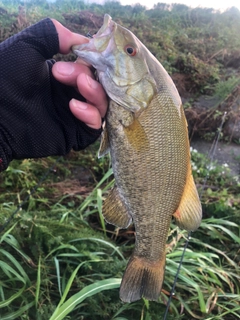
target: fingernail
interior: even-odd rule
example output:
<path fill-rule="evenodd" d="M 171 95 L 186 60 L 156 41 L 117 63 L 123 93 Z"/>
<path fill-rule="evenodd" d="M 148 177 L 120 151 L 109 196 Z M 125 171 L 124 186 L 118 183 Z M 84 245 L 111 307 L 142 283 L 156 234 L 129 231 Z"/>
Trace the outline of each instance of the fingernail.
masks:
<path fill-rule="evenodd" d="M 95 80 L 90 77 L 91 76 L 86 75 L 86 78 L 88 83 L 91 88 L 96 89 L 98 87 L 99 83 Z"/>
<path fill-rule="evenodd" d="M 73 73 L 74 69 L 74 68 L 70 63 L 66 62 L 58 62 L 57 65 L 57 70 L 60 74 L 65 75 L 71 75 Z"/>
<path fill-rule="evenodd" d="M 88 105 L 87 107 L 87 103 L 82 102 L 75 99 L 72 99 L 71 102 L 72 106 L 75 108 L 84 110 L 87 109 Z"/>

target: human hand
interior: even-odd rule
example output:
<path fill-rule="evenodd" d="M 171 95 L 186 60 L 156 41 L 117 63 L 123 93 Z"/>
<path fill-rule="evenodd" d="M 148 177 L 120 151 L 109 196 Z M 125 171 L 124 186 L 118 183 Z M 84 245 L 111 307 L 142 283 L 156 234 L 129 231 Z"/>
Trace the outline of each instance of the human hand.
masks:
<path fill-rule="evenodd" d="M 83 62 L 82 63 L 77 60 L 76 63 L 70 62 L 57 62 L 53 65 L 52 72 L 55 78 L 59 81 L 63 83 L 77 88 L 80 93 L 86 100 L 85 102 L 74 99 L 70 100 L 70 108 L 75 117 L 84 122 L 90 127 L 97 129 L 101 127 L 102 119 L 105 115 L 107 108 L 107 99 L 106 94 L 101 84 L 95 80 L 90 67 Z M 81 35 L 73 33 L 57 21 L 52 19 L 58 33 L 60 54 L 61 53 L 65 54 L 70 52 L 71 48 L 74 44 L 80 44 L 88 41 L 88 38 L 84 37 Z"/>
<path fill-rule="evenodd" d="M 72 149 L 79 150 L 94 142 L 101 133 L 101 118 L 105 115 L 107 104 L 107 98 L 100 84 L 95 81 L 89 68 L 85 65 L 59 62 L 54 65 L 55 61 L 51 60 L 52 56 L 58 52 L 67 53 L 72 45 L 88 39 L 72 33 L 57 22 L 57 31 L 51 19 L 45 19 L 40 22 L 24 30 L 18 34 L 6 40 L 0 44 L 0 86 L 0 171 L 6 169 L 9 162 L 13 159 L 34 158 L 52 155 L 64 155 Z M 68 74 L 63 70 L 67 63 Z M 68 71 L 72 66 L 72 73 Z"/>

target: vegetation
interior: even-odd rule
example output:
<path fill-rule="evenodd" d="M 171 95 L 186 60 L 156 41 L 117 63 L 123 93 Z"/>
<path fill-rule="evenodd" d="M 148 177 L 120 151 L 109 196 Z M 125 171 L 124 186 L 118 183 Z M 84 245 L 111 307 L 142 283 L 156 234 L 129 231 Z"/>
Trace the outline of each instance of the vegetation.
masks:
<path fill-rule="evenodd" d="M 5 226 L 0 235 L 0 319 L 41 320 L 71 319 L 158 320 L 163 318 L 167 302 L 181 258 L 187 234 L 172 223 L 167 244 L 167 258 L 165 280 L 159 302 L 140 301 L 126 305 L 119 300 L 118 290 L 122 274 L 134 245 L 134 227 L 130 226 L 127 230 L 119 230 L 105 223 L 101 214 L 102 202 L 114 182 L 108 159 L 98 160 L 96 156 L 99 142 L 85 150 L 65 157 L 34 160 L 13 161 L 7 170 L 0 175 L 0 224 Z M 210 94 L 230 110 L 232 102 L 239 92 L 240 38 L 240 12 L 234 7 L 223 13 L 207 9 L 191 9 L 182 5 L 170 6 L 160 3 L 150 11 L 141 6 L 122 6 L 117 2 L 108 2 L 103 6 L 76 1 L 57 0 L 54 4 L 42 0 L 28 1 L 14 0 L 10 1 L 0 0 L 0 35 L 2 40 L 50 14 L 73 30 L 84 34 L 93 33 L 101 26 L 103 13 L 108 12 L 113 18 L 133 31 L 157 57 L 173 77 L 183 97 L 189 98 L 186 108 L 190 123 L 196 124 L 191 103 L 199 93 Z M 227 166 L 219 166 L 192 149 L 193 172 L 203 203 L 204 217 L 201 227 L 191 235 L 190 243 L 186 251 L 167 319 L 235 320 L 240 318 L 240 264 L 239 255 L 240 233 L 239 223 L 240 213 L 240 181 L 231 175 Z M 223 109 L 219 108 L 217 103 L 203 114 L 210 122 L 219 123 Z M 45 172 L 49 172 L 42 183 L 38 184 Z M 72 56 L 64 57 L 57 55 L 57 59 L 72 59 Z M 5 225 L 9 218 L 16 211 L 10 224 Z M 199 126 L 204 135 L 210 132 Z M 35 192 L 30 191 L 35 187 Z"/>

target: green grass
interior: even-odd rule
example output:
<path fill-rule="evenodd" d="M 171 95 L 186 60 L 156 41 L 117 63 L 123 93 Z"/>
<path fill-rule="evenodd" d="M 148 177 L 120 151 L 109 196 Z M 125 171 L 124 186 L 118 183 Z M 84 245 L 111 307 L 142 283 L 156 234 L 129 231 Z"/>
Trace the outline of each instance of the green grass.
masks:
<path fill-rule="evenodd" d="M 86 319 L 156 319 L 165 312 L 166 305 L 181 257 L 187 234 L 172 223 L 167 244 L 167 259 L 164 286 L 158 303 L 141 301 L 127 305 L 119 301 L 118 292 L 121 277 L 126 265 L 127 258 L 132 249 L 134 238 L 130 236 L 126 242 L 125 232 L 108 228 L 101 216 L 102 199 L 113 185 L 112 171 L 108 169 L 103 177 L 88 196 L 78 201 L 69 209 L 68 200 L 60 198 L 54 205 L 48 204 L 45 210 L 41 203 L 41 212 L 35 206 L 33 211 L 27 206 L 21 210 L 1 237 L 0 266 L 3 275 L 0 282 L 0 311 L 1 319 L 28 319 L 37 314 L 37 319 L 79 319 L 79 314 Z M 199 230 L 192 234 L 184 259 L 169 312 L 169 319 L 227 319 L 236 319 L 240 312 L 240 270 L 237 252 L 240 244 L 240 232 L 236 217 L 239 217 L 239 203 L 230 206 L 224 201 L 220 202 L 222 209 L 212 217 L 212 199 L 217 193 L 221 201 L 221 190 L 231 183 L 227 195 L 234 197 L 239 184 L 229 176 L 225 177 L 225 185 L 221 180 L 223 168 L 216 165 L 213 173 L 209 174 L 209 180 L 219 191 L 210 193 L 208 188 L 203 194 L 204 218 Z M 207 170 L 208 160 L 194 150 L 192 154 L 195 169 L 194 174 L 197 181 L 201 183 Z M 41 192 L 48 189 L 48 181 L 41 186 Z M 14 206 L 6 205 L 8 215 Z M 29 161 L 29 166 L 36 163 Z M 224 216 L 225 209 L 229 216 Z M 22 175 L 22 169 L 17 174 Z M 50 204 L 54 199 L 48 199 Z M 66 166 L 62 159 L 62 166 Z M 95 230 L 89 224 L 94 226 Z"/>

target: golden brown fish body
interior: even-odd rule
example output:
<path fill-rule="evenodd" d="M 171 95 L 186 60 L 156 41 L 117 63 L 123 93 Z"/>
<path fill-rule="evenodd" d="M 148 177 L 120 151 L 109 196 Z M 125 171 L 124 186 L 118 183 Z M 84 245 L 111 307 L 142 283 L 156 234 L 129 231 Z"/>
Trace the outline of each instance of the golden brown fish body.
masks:
<path fill-rule="evenodd" d="M 172 216 L 176 218 L 178 225 L 188 230 L 194 230 L 199 226 L 201 219 L 201 207 L 196 188 L 192 177 L 187 126 L 179 95 L 171 79 L 161 65 L 132 33 L 113 22 L 109 16 L 105 15 L 104 24 L 91 43 L 74 48 L 74 52 L 97 68 L 100 81 L 111 99 L 106 118 L 106 124 L 99 153 L 101 156 L 110 151 L 116 184 L 105 201 L 103 207 L 103 213 L 106 220 L 110 223 L 125 229 L 133 220 L 136 232 L 136 242 L 134 251 L 124 274 L 120 290 L 120 296 L 123 301 L 130 302 L 144 297 L 150 300 L 157 300 L 161 291 L 164 276 L 165 258 L 165 246 Z M 104 70 L 104 61 L 107 66 Z M 96 52 L 101 55 L 94 56 Z"/>

